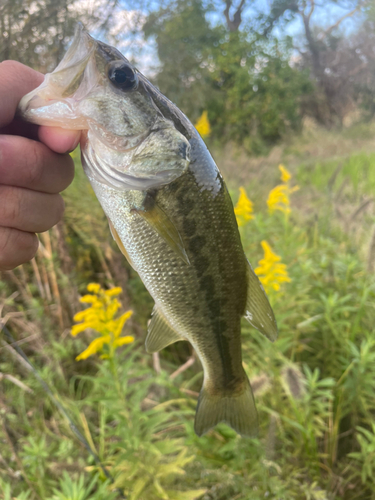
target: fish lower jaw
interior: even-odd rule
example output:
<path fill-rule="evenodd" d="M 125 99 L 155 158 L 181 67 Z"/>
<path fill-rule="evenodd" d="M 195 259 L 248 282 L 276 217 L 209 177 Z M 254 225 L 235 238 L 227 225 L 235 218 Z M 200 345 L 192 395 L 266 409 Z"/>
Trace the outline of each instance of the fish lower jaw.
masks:
<path fill-rule="evenodd" d="M 78 102 L 70 98 L 64 99 L 51 99 L 47 94 L 43 96 L 43 90 L 39 93 L 37 89 L 24 96 L 21 100 L 18 107 L 18 113 L 24 120 L 41 125 L 56 126 L 67 129 L 76 130 L 82 130 L 88 127 L 87 121 L 84 117 L 77 115 L 77 108 Z"/>

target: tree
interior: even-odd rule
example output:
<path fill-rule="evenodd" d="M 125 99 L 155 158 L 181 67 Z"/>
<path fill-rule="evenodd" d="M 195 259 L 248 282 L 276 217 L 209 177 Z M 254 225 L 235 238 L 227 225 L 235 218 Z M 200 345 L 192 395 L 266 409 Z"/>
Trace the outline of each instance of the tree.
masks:
<path fill-rule="evenodd" d="M 156 43 L 160 66 L 154 80 L 161 90 L 187 114 L 193 121 L 197 119 L 205 105 L 208 91 L 207 82 L 210 62 L 210 48 L 217 44 L 221 33 L 220 30 L 211 29 L 205 17 L 206 12 L 200 0 L 178 0 L 175 4 L 173 9 L 169 7 L 150 14 L 143 28 L 147 38 L 154 37 Z"/>
<path fill-rule="evenodd" d="M 44 1 L 38 0 L 34 1 L 28 0 L 6 0 L 0 6 L 0 28 L 3 39 L 0 49 L 0 59 L 15 59 L 42 71 L 51 70 L 62 56 L 67 37 L 73 33 L 76 20 L 70 15 L 67 0 L 50 0 Z"/>
<path fill-rule="evenodd" d="M 227 41 L 219 44 L 213 57 L 215 68 L 211 75 L 212 86 L 215 91 L 211 93 L 207 105 L 209 116 L 212 120 L 213 132 L 217 137 L 243 144 L 248 151 L 254 153 L 263 153 L 270 146 L 291 132 L 301 130 L 303 102 L 313 89 L 307 71 L 291 67 L 289 63 L 290 51 L 287 43 L 279 44 L 276 39 L 263 43 L 257 39 L 250 40 L 242 32 L 228 34 Z"/>
<path fill-rule="evenodd" d="M 225 142 L 230 140 L 246 146 L 250 152 L 259 152 L 279 139 L 288 132 L 300 128 L 302 97 L 312 90 L 307 72 L 292 68 L 288 62 L 290 51 L 286 43 L 280 46 L 275 39 L 263 40 L 250 30 L 229 31 L 224 25 L 210 26 L 206 19 L 207 11 L 200 0 L 178 0 L 174 9 L 161 10 L 152 14 L 144 27 L 146 34 L 155 37 L 160 64 L 155 80 L 160 89 L 186 113 L 193 122 L 200 116 L 203 110 L 207 110 L 214 136 Z"/>
<path fill-rule="evenodd" d="M 0 60 L 11 59 L 17 60 L 43 72 L 53 70 L 63 56 L 67 45 L 73 36 L 77 21 L 82 21 L 89 30 L 106 32 L 111 18 L 112 8 L 117 2 L 116 0 L 104 0 L 95 9 L 91 8 L 93 4 L 82 3 L 78 0 L 3 0 L 0 4 L 0 30 L 2 37 L 2 42 L 0 46 Z"/>
<path fill-rule="evenodd" d="M 340 102 L 344 94 L 343 88 L 346 84 L 346 79 L 340 81 L 336 76 L 337 72 L 333 71 L 329 63 L 334 61 L 334 54 L 343 36 L 338 31 L 344 21 L 348 19 L 365 13 L 371 6 L 371 0 L 348 0 L 344 2 L 337 0 L 330 0 L 324 3 L 325 10 L 333 5 L 340 6 L 345 9 L 345 13 L 328 26 L 323 28 L 313 24 L 313 16 L 320 8 L 315 0 L 272 0 L 270 14 L 265 17 L 263 34 L 268 36 L 276 25 L 285 25 L 297 17 L 301 19 L 304 35 L 304 44 L 295 47 L 300 53 L 305 66 L 311 68 L 311 73 L 315 81 L 317 90 L 315 98 L 315 117 L 324 124 L 330 126 L 338 122 L 342 123 L 346 107 Z M 358 70 L 363 65 L 359 59 L 357 63 Z"/>
<path fill-rule="evenodd" d="M 354 102 L 362 108 L 366 118 L 371 119 L 375 116 L 375 81 L 374 77 L 375 73 L 375 20 L 367 20 L 358 31 L 346 40 L 343 40 L 338 52 L 342 63 L 341 70 L 342 75 L 338 75 L 343 81 L 339 88 L 345 88 L 347 95 L 351 96 Z"/>

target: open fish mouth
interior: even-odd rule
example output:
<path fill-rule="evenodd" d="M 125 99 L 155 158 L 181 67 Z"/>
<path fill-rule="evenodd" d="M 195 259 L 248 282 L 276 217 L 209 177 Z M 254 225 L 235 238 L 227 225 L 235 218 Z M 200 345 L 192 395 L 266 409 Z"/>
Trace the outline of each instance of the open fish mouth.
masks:
<path fill-rule="evenodd" d="M 52 74 L 45 74 L 45 80 L 39 87 L 28 94 L 21 99 L 18 109 L 21 116 L 27 117 L 27 120 L 39 124 L 49 125 L 72 129 L 80 129 L 88 128 L 87 118 L 77 115 L 77 105 L 92 89 L 98 82 L 97 70 L 90 61 L 98 42 L 90 36 L 81 23 L 78 23 L 72 43 L 64 57 Z"/>
<path fill-rule="evenodd" d="M 81 148 L 84 168 L 88 176 L 117 190 L 142 189 L 156 188 L 171 182 L 184 173 L 188 167 L 190 146 L 188 139 L 177 129 L 170 118 L 166 118 L 156 104 L 149 90 L 152 86 L 117 49 L 93 39 L 79 22 L 71 45 L 61 62 L 51 74 L 47 74 L 43 82 L 39 87 L 23 97 L 19 105 L 19 114 L 28 121 L 43 125 L 56 126 L 87 131 L 82 135 Z"/>
<path fill-rule="evenodd" d="M 96 40 L 90 36 L 81 23 L 78 22 L 73 40 L 64 57 L 52 73 L 46 74 L 42 84 L 22 98 L 18 107 L 18 113 L 28 121 L 43 125 L 56 126 L 68 129 L 79 130 L 90 129 L 101 137 L 104 142 L 115 149 L 124 150 L 137 146 L 149 132 L 145 131 L 134 134 L 124 134 L 122 130 L 108 130 L 108 122 L 101 124 L 98 118 L 97 108 L 102 107 L 103 91 L 108 84 L 105 64 L 98 52 L 108 53 L 107 45 Z M 111 46 L 111 56 L 124 59 L 121 53 Z"/>

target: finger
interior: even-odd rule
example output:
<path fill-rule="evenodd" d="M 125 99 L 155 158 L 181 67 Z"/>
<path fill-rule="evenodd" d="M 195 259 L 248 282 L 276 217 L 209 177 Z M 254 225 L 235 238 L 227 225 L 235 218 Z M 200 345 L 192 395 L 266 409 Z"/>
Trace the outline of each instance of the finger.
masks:
<path fill-rule="evenodd" d="M 0 117 L 0 127 L 5 126 L 13 120 L 17 106 L 22 97 L 42 83 L 44 76 L 40 73 L 22 64 L 15 61 L 5 61 L 0 64 L 0 108 L 1 112 Z"/>
<path fill-rule="evenodd" d="M 43 144 L 23 137 L 0 135 L 0 182 L 5 185 L 23 187 L 31 190 L 54 194 L 62 191 L 72 182 L 74 175 L 74 163 L 72 159 L 69 155 L 63 155 L 55 153 Z"/>
<path fill-rule="evenodd" d="M 81 132 L 77 130 L 70 130 L 64 129 L 57 127 L 49 127 L 41 126 L 39 129 L 39 139 L 51 149 L 58 153 L 63 153 L 73 151 L 77 146 L 79 142 Z"/>
<path fill-rule="evenodd" d="M 10 270 L 32 259 L 35 255 L 37 251 L 39 243 L 37 236 L 34 234 L 13 229 L 6 227 L 0 227 L 0 271 Z"/>
<path fill-rule="evenodd" d="M 13 228 L 28 232 L 43 232 L 48 230 L 52 227 L 62 218 L 64 210 L 64 203 L 62 197 L 56 194 L 48 194 L 10 186 L 0 186 L 0 226 Z"/>
<path fill-rule="evenodd" d="M 26 122 L 16 117 L 12 122 L 5 126 L 0 129 L 0 134 L 13 135 L 27 137 L 34 140 L 39 140 L 39 135 L 38 133 L 40 126 L 32 123 Z"/>

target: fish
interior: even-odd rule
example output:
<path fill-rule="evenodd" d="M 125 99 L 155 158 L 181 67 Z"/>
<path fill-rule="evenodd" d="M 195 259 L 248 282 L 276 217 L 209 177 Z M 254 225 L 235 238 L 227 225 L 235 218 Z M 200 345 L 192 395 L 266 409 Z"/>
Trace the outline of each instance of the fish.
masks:
<path fill-rule="evenodd" d="M 113 238 L 131 266 L 135 269 L 155 302 L 145 343 L 147 353 L 157 352 L 175 342 L 185 340 L 190 342 L 202 364 L 204 376 L 196 410 L 194 428 L 197 435 L 201 436 L 222 421 L 243 436 L 257 436 L 258 417 L 250 382 L 243 368 L 241 345 L 241 318 L 245 317 L 252 326 L 272 341 L 277 338 L 277 323 L 266 294 L 244 253 L 231 199 L 222 176 L 204 142 L 192 124 L 179 108 L 170 101 L 117 49 L 93 38 L 79 22 L 72 42 L 64 57 L 53 72 L 46 75 L 40 86 L 22 98 L 18 114 L 25 120 L 38 124 L 81 130 L 81 158 L 83 168 L 107 217 Z"/>

